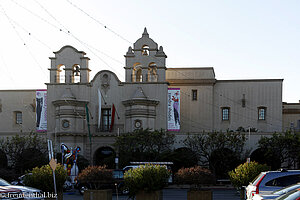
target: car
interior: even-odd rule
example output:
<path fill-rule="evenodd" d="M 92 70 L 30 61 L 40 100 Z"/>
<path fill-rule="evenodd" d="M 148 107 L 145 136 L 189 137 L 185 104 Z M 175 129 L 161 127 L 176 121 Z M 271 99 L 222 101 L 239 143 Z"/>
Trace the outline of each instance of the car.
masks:
<path fill-rule="evenodd" d="M 4 180 L 5 179 L 0 178 L 0 186 L 10 189 L 14 189 L 19 190 L 21 191 L 23 196 L 24 196 L 24 200 L 40 200 L 44 199 L 43 196 L 43 192 L 40 190 L 35 188 L 23 186 L 13 185 Z"/>
<path fill-rule="evenodd" d="M 255 194 L 259 194 L 263 195 L 268 194 L 276 190 L 282 189 L 284 187 L 300 182 L 300 170 L 288 170 L 283 169 L 276 171 L 272 171 L 262 172 L 255 178 L 253 182 L 249 184 L 246 188 L 246 196 L 247 200 L 252 200 Z"/>
<path fill-rule="evenodd" d="M 300 189 L 297 189 L 293 190 L 289 192 L 284 195 L 283 195 L 280 197 L 276 198 L 276 200 L 300 200 Z"/>
<path fill-rule="evenodd" d="M 259 200 L 274 199 L 283 195 L 293 190 L 298 189 L 300 188 L 300 183 L 292 185 L 291 185 L 287 187 L 283 188 L 279 190 L 274 191 L 270 194 L 266 195 L 256 194 L 253 196 L 253 200 Z"/>
<path fill-rule="evenodd" d="M 101 186 L 105 189 L 112 189 L 112 190 L 122 194 L 126 194 L 128 193 L 125 187 L 124 186 L 124 170 L 120 169 L 116 169 L 112 170 L 112 173 L 114 181 L 113 183 Z M 91 187 L 90 184 L 86 183 L 81 183 L 81 182 L 77 180 L 75 186 L 76 190 L 77 188 L 79 192 L 82 196 L 84 194 L 85 190 L 89 189 Z"/>
<path fill-rule="evenodd" d="M 0 186 L 0 199 L 7 200 L 5 199 L 10 200 L 24 200 L 23 195 L 21 190 L 17 189 L 8 188 L 4 186 Z"/>

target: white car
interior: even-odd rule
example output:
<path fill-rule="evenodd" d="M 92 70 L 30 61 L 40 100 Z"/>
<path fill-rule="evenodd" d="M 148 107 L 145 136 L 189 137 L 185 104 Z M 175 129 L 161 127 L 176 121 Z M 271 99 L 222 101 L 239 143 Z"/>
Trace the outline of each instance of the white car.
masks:
<path fill-rule="evenodd" d="M 255 180 L 246 187 L 246 196 L 247 200 L 252 200 L 256 193 L 257 194 L 264 195 L 269 194 L 276 190 L 278 190 L 293 184 L 300 182 L 300 170 L 281 170 L 277 171 L 273 171 L 263 172 L 259 174 Z"/>
<path fill-rule="evenodd" d="M 259 200 L 274 199 L 283 195 L 291 191 L 296 189 L 300 189 L 300 183 L 299 183 L 297 184 L 296 184 L 283 188 L 279 190 L 274 191 L 270 194 L 266 195 L 256 194 L 253 196 L 253 200 Z"/>
<path fill-rule="evenodd" d="M 24 186 L 13 185 L 4 180 L 5 179 L 0 178 L 0 186 L 2 186 L 6 188 L 13 189 L 17 189 L 22 191 L 24 198 L 24 200 L 44 200 L 43 196 L 43 192 L 40 190 L 35 188 Z"/>

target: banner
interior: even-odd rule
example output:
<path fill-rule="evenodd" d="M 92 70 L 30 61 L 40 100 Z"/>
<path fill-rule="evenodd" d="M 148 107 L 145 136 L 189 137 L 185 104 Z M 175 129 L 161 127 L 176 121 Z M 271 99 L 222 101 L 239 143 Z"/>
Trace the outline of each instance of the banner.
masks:
<path fill-rule="evenodd" d="M 101 99 L 102 97 L 100 89 L 98 87 L 98 129 L 100 129 L 101 117 L 101 105 L 102 107 Z"/>
<path fill-rule="evenodd" d="M 36 90 L 36 128 L 37 132 L 46 132 L 47 130 L 47 90 Z"/>
<path fill-rule="evenodd" d="M 168 88 L 168 107 L 167 114 L 168 128 L 167 126 L 168 131 L 180 131 L 180 88 Z"/>

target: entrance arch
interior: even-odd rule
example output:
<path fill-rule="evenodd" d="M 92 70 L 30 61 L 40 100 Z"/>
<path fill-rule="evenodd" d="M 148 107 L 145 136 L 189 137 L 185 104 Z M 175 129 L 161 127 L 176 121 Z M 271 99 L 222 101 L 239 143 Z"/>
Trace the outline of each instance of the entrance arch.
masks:
<path fill-rule="evenodd" d="M 115 160 L 116 154 L 113 148 L 106 146 L 105 147 L 101 147 L 96 150 L 94 154 L 94 158 L 93 161 L 95 165 L 97 165 L 101 166 L 106 165 L 107 167 L 107 168 L 111 169 L 115 168 Z"/>

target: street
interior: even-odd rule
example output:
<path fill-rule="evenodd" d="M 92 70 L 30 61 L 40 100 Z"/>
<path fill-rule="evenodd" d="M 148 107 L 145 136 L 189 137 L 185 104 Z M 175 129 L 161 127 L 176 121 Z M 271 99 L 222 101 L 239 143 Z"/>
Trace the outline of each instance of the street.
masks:
<path fill-rule="evenodd" d="M 239 195 L 236 191 L 235 189 L 213 189 L 213 200 L 240 200 Z M 163 200 L 186 200 L 187 198 L 187 189 L 164 189 L 163 192 Z M 83 196 L 81 195 L 76 191 L 77 192 L 70 192 L 64 193 L 64 200 L 83 200 Z M 113 194 L 113 200 L 127 200 L 128 196 L 123 195 L 119 195 Z"/>

